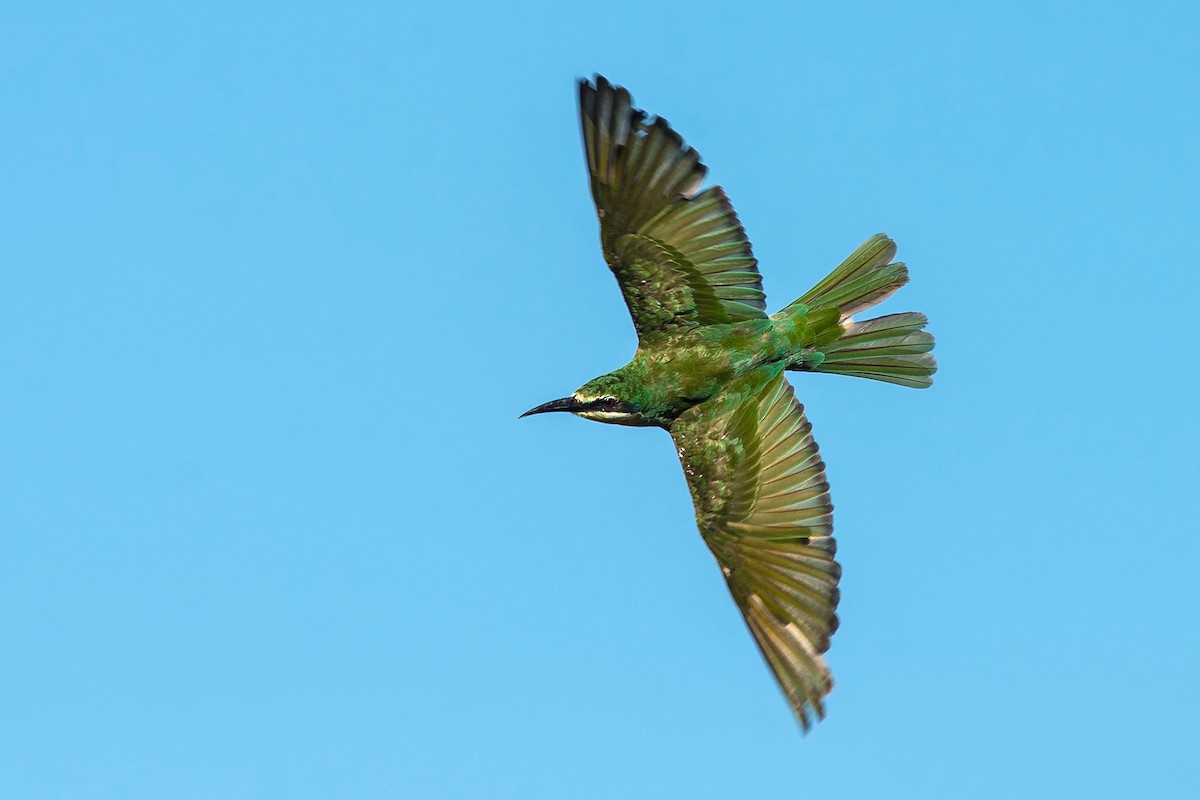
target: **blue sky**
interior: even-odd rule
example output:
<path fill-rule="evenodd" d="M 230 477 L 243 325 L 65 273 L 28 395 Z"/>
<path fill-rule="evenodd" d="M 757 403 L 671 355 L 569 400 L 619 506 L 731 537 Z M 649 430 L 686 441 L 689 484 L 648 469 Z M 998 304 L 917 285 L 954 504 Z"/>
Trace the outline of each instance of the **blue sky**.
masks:
<path fill-rule="evenodd" d="M 766 4 L 612 2 L 428 5 L 198 4 L 25 4 L 0 11 L 0 359 L 6 378 L 0 397 L 0 786 L 20 798 L 1193 797 L 1200 783 L 1197 481 L 1195 229 L 1200 201 L 1200 125 L 1192 3 Z M 895 237 L 914 280 L 883 309 L 927 311 L 942 371 L 925 393 L 833 376 L 795 378 L 828 464 L 845 576 L 828 719 L 802 738 L 745 630 L 695 529 L 687 492 L 667 435 L 556 416 L 517 421 L 518 414 L 626 361 L 635 339 L 613 281 L 601 262 L 579 145 L 573 80 L 597 71 L 630 88 L 639 105 L 667 117 L 701 153 L 733 200 L 754 243 L 772 310 L 792 300 L 877 230 Z"/>

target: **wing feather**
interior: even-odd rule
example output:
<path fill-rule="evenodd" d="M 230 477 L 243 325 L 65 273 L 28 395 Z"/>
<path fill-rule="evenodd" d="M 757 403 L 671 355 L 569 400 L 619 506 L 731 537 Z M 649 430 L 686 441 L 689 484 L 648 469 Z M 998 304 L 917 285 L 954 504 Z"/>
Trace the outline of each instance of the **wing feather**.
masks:
<path fill-rule="evenodd" d="M 640 338 L 710 325 L 765 317 L 765 295 L 749 241 L 724 191 L 719 186 L 698 191 L 707 171 L 696 151 L 661 117 L 648 121 L 645 112 L 633 107 L 629 92 L 597 75 L 594 83 L 580 80 L 580 111 L 585 153 L 600 223 L 603 255 L 616 276 Z"/>
<path fill-rule="evenodd" d="M 766 370 L 738 379 L 719 395 L 684 413 L 671 429 L 692 494 L 701 533 L 719 563 L 731 593 L 766 660 L 804 729 L 824 714 L 824 698 L 832 688 L 832 679 L 822 656 L 837 625 L 839 566 L 834 559 L 836 547 L 832 534 L 832 509 L 822 461 L 809 424 L 790 386 L 777 370 Z"/>

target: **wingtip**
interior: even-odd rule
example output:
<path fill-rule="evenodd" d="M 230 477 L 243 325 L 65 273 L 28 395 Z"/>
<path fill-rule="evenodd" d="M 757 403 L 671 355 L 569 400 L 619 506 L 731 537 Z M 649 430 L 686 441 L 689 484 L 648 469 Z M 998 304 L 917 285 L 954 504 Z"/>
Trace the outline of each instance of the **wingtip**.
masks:
<path fill-rule="evenodd" d="M 576 85 L 581 98 L 589 96 L 601 96 L 612 90 L 612 86 L 603 76 L 598 73 L 594 73 L 592 77 L 581 76 L 576 79 Z"/>
<path fill-rule="evenodd" d="M 580 77 L 576 79 L 577 84 L 581 91 L 585 91 L 590 90 L 600 95 L 609 94 L 631 97 L 629 91 L 624 87 L 609 80 L 603 74 L 596 72 L 590 77 Z"/>

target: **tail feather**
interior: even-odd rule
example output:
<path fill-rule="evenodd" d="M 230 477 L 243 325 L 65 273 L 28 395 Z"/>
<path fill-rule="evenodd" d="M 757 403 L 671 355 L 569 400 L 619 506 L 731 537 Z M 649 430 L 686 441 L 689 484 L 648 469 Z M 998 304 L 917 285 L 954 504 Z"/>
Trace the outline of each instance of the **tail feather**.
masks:
<path fill-rule="evenodd" d="M 863 377 L 916 388 L 926 388 L 932 384 L 932 376 L 936 370 L 936 362 L 930 351 L 934 344 L 933 336 L 922 329 L 928 323 L 924 313 L 909 312 L 885 316 L 861 322 L 845 321 L 841 324 L 845 331 L 840 338 L 822 347 L 820 351 L 824 357 L 820 362 L 806 366 L 812 371 Z"/>
<path fill-rule="evenodd" d="M 908 269 L 902 262 L 890 263 L 896 252 L 896 244 L 884 234 L 876 234 L 866 241 L 840 265 L 802 297 L 784 309 L 785 313 L 799 305 L 811 310 L 837 308 L 843 316 L 852 315 L 883 301 L 908 281 Z"/>
<path fill-rule="evenodd" d="M 887 298 L 908 281 L 908 272 L 904 263 L 889 263 L 896 253 L 895 243 L 882 233 L 869 239 L 815 287 L 780 313 L 797 321 L 803 320 L 812 337 L 789 365 L 788 369 L 850 375 L 919 388 L 930 387 L 937 363 L 930 352 L 935 340 L 924 328 L 928 321 L 923 314 L 913 312 L 890 315 L 860 322 L 850 320 L 851 315 L 869 308 Z"/>

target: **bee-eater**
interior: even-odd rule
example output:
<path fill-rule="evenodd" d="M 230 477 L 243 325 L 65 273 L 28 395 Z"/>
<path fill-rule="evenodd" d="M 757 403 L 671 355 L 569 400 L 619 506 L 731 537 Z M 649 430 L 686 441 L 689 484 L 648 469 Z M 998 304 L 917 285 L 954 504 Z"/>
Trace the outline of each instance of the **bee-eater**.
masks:
<path fill-rule="evenodd" d="M 539 405 L 522 416 L 560 410 L 599 422 L 665 428 L 674 441 L 694 503 L 699 531 L 711 550 L 748 627 L 804 730 L 824 715 L 824 699 L 833 686 L 823 655 L 837 626 L 839 566 L 832 534 L 832 509 L 823 464 L 803 409 L 783 372 L 820 372 L 863 377 L 916 388 L 930 387 L 936 367 L 923 313 L 900 313 L 857 322 L 851 317 L 881 302 L 909 280 L 905 264 L 892 261 L 896 244 L 882 233 L 871 237 L 813 289 L 769 317 L 757 264 L 739 219 L 721 187 L 700 188 L 707 171 L 699 156 L 662 117 L 652 118 L 633 106 L 629 92 L 598 77 L 579 81 L 579 105 L 590 186 L 599 217 L 602 252 L 617 280 L 638 336 L 638 348 L 629 364 L 586 383 L 570 396 Z"/>

